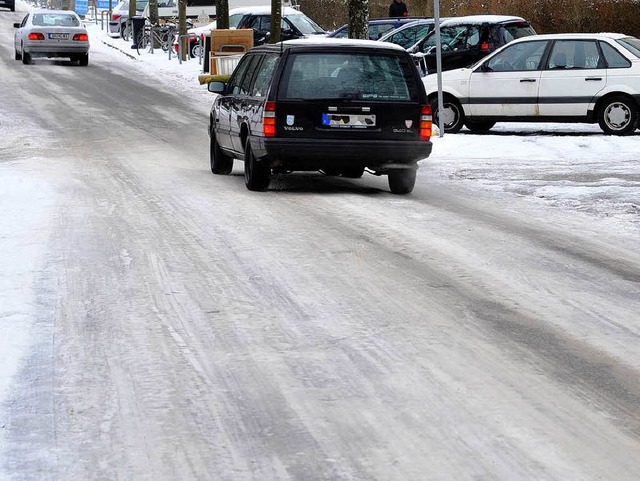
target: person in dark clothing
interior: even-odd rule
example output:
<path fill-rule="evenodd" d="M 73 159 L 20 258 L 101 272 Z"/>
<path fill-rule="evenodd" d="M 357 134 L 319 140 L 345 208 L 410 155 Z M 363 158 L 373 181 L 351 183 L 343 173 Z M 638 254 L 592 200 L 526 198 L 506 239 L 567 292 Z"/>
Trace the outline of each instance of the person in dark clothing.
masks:
<path fill-rule="evenodd" d="M 406 4 L 401 0 L 393 0 L 389 8 L 389 17 L 404 17 L 408 16 L 408 10 Z"/>

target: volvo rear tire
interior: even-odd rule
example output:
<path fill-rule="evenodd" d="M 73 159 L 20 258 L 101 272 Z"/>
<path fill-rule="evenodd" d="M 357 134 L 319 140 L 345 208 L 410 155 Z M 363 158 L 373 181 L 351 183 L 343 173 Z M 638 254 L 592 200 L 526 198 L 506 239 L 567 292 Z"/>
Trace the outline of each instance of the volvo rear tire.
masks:
<path fill-rule="evenodd" d="M 390 190 L 393 194 L 402 195 L 407 194 L 412 192 L 415 186 L 417 169 L 413 168 L 408 168 L 406 169 L 399 169 L 388 172 L 388 181 Z"/>
<path fill-rule="evenodd" d="M 247 138 L 245 148 L 244 170 L 245 172 L 245 183 L 248 190 L 255 191 L 264 191 L 267 189 L 270 182 L 270 177 L 271 171 L 270 166 L 263 162 L 258 161 L 252 151 L 249 140 Z"/>

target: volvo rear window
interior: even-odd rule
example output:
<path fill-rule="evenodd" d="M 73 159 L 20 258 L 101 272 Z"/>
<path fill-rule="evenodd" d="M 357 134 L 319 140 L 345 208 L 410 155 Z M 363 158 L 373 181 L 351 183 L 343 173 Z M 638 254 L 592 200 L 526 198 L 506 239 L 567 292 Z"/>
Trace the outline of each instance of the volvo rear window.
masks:
<path fill-rule="evenodd" d="M 308 100 L 321 99 L 346 99 L 372 101 L 415 101 L 419 99 L 418 89 L 408 59 L 398 55 L 355 53 L 299 53 L 289 57 L 280 90 L 279 98 Z"/>

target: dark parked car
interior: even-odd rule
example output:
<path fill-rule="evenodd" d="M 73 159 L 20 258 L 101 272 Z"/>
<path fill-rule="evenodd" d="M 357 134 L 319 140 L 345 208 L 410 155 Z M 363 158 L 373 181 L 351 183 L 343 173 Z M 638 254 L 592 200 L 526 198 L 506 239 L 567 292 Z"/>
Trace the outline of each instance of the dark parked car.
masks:
<path fill-rule="evenodd" d="M 281 25 L 281 41 L 308 37 L 315 35 L 326 35 L 326 32 L 310 18 L 300 11 L 290 7 L 285 7 L 282 12 Z M 268 42 L 271 29 L 271 11 L 270 7 L 263 7 L 262 11 L 257 9 L 243 16 L 238 23 L 237 29 L 254 29 L 254 45 L 257 46 Z"/>
<path fill-rule="evenodd" d="M 368 32 L 370 40 L 378 40 L 383 36 L 392 31 L 408 23 L 427 18 L 425 17 L 400 17 L 398 18 L 382 18 L 369 20 L 369 25 Z M 327 36 L 333 38 L 348 38 L 349 34 L 348 24 L 346 24 L 341 27 L 328 34 Z"/>
<path fill-rule="evenodd" d="M 11 12 L 15 11 L 15 0 L 0 0 L 0 7 L 8 8 Z"/>
<path fill-rule="evenodd" d="M 249 51 L 241 60 L 228 82 L 214 81 L 209 84 L 209 90 L 219 94 L 212 106 L 209 125 L 211 170 L 215 174 L 229 174 L 233 167 L 234 159 L 244 159 L 245 184 L 249 190 L 266 190 L 272 173 L 288 173 L 294 171 L 321 171 L 325 174 L 359 179 L 367 168 L 376 175 L 388 175 L 390 190 L 398 195 L 413 191 L 418 161 L 429 156 L 431 149 L 431 112 L 419 74 L 409 54 L 399 46 L 393 44 L 359 40 L 323 39 L 298 40 L 260 46 Z"/>
<path fill-rule="evenodd" d="M 529 22 L 520 17 L 493 15 L 479 15 L 446 19 L 440 25 L 442 65 L 443 71 L 470 66 L 497 49 L 516 39 L 537 34 Z M 423 75 L 436 72 L 436 36 L 434 30 L 418 43 L 408 49 L 419 65 Z"/>

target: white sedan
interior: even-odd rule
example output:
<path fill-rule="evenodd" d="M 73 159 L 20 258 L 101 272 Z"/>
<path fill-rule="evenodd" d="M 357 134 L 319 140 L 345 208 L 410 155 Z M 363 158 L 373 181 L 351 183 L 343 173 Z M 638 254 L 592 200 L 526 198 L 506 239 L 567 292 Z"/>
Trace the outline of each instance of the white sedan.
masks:
<path fill-rule="evenodd" d="M 82 66 L 88 65 L 89 55 L 89 39 L 87 31 L 84 27 L 78 15 L 74 11 L 52 10 L 34 10 L 27 14 L 21 23 L 14 23 L 14 27 L 17 28 L 14 39 L 15 59 L 20 60 L 25 64 L 30 64 L 33 57 L 47 57 L 51 58 L 62 57 L 70 58 L 71 61 L 76 61 Z"/>
<path fill-rule="evenodd" d="M 441 110 L 445 132 L 456 133 L 464 126 L 473 131 L 487 131 L 498 121 L 516 121 L 575 122 L 598 123 L 605 134 L 630 135 L 637 129 L 640 107 L 640 40 L 623 34 L 602 33 L 598 34 L 560 34 L 531 36 L 513 41 L 469 68 L 457 69 L 442 73 L 443 105 L 439 110 L 437 99 L 437 75 L 428 75 L 423 80 L 434 114 L 434 124 L 438 122 Z"/>

